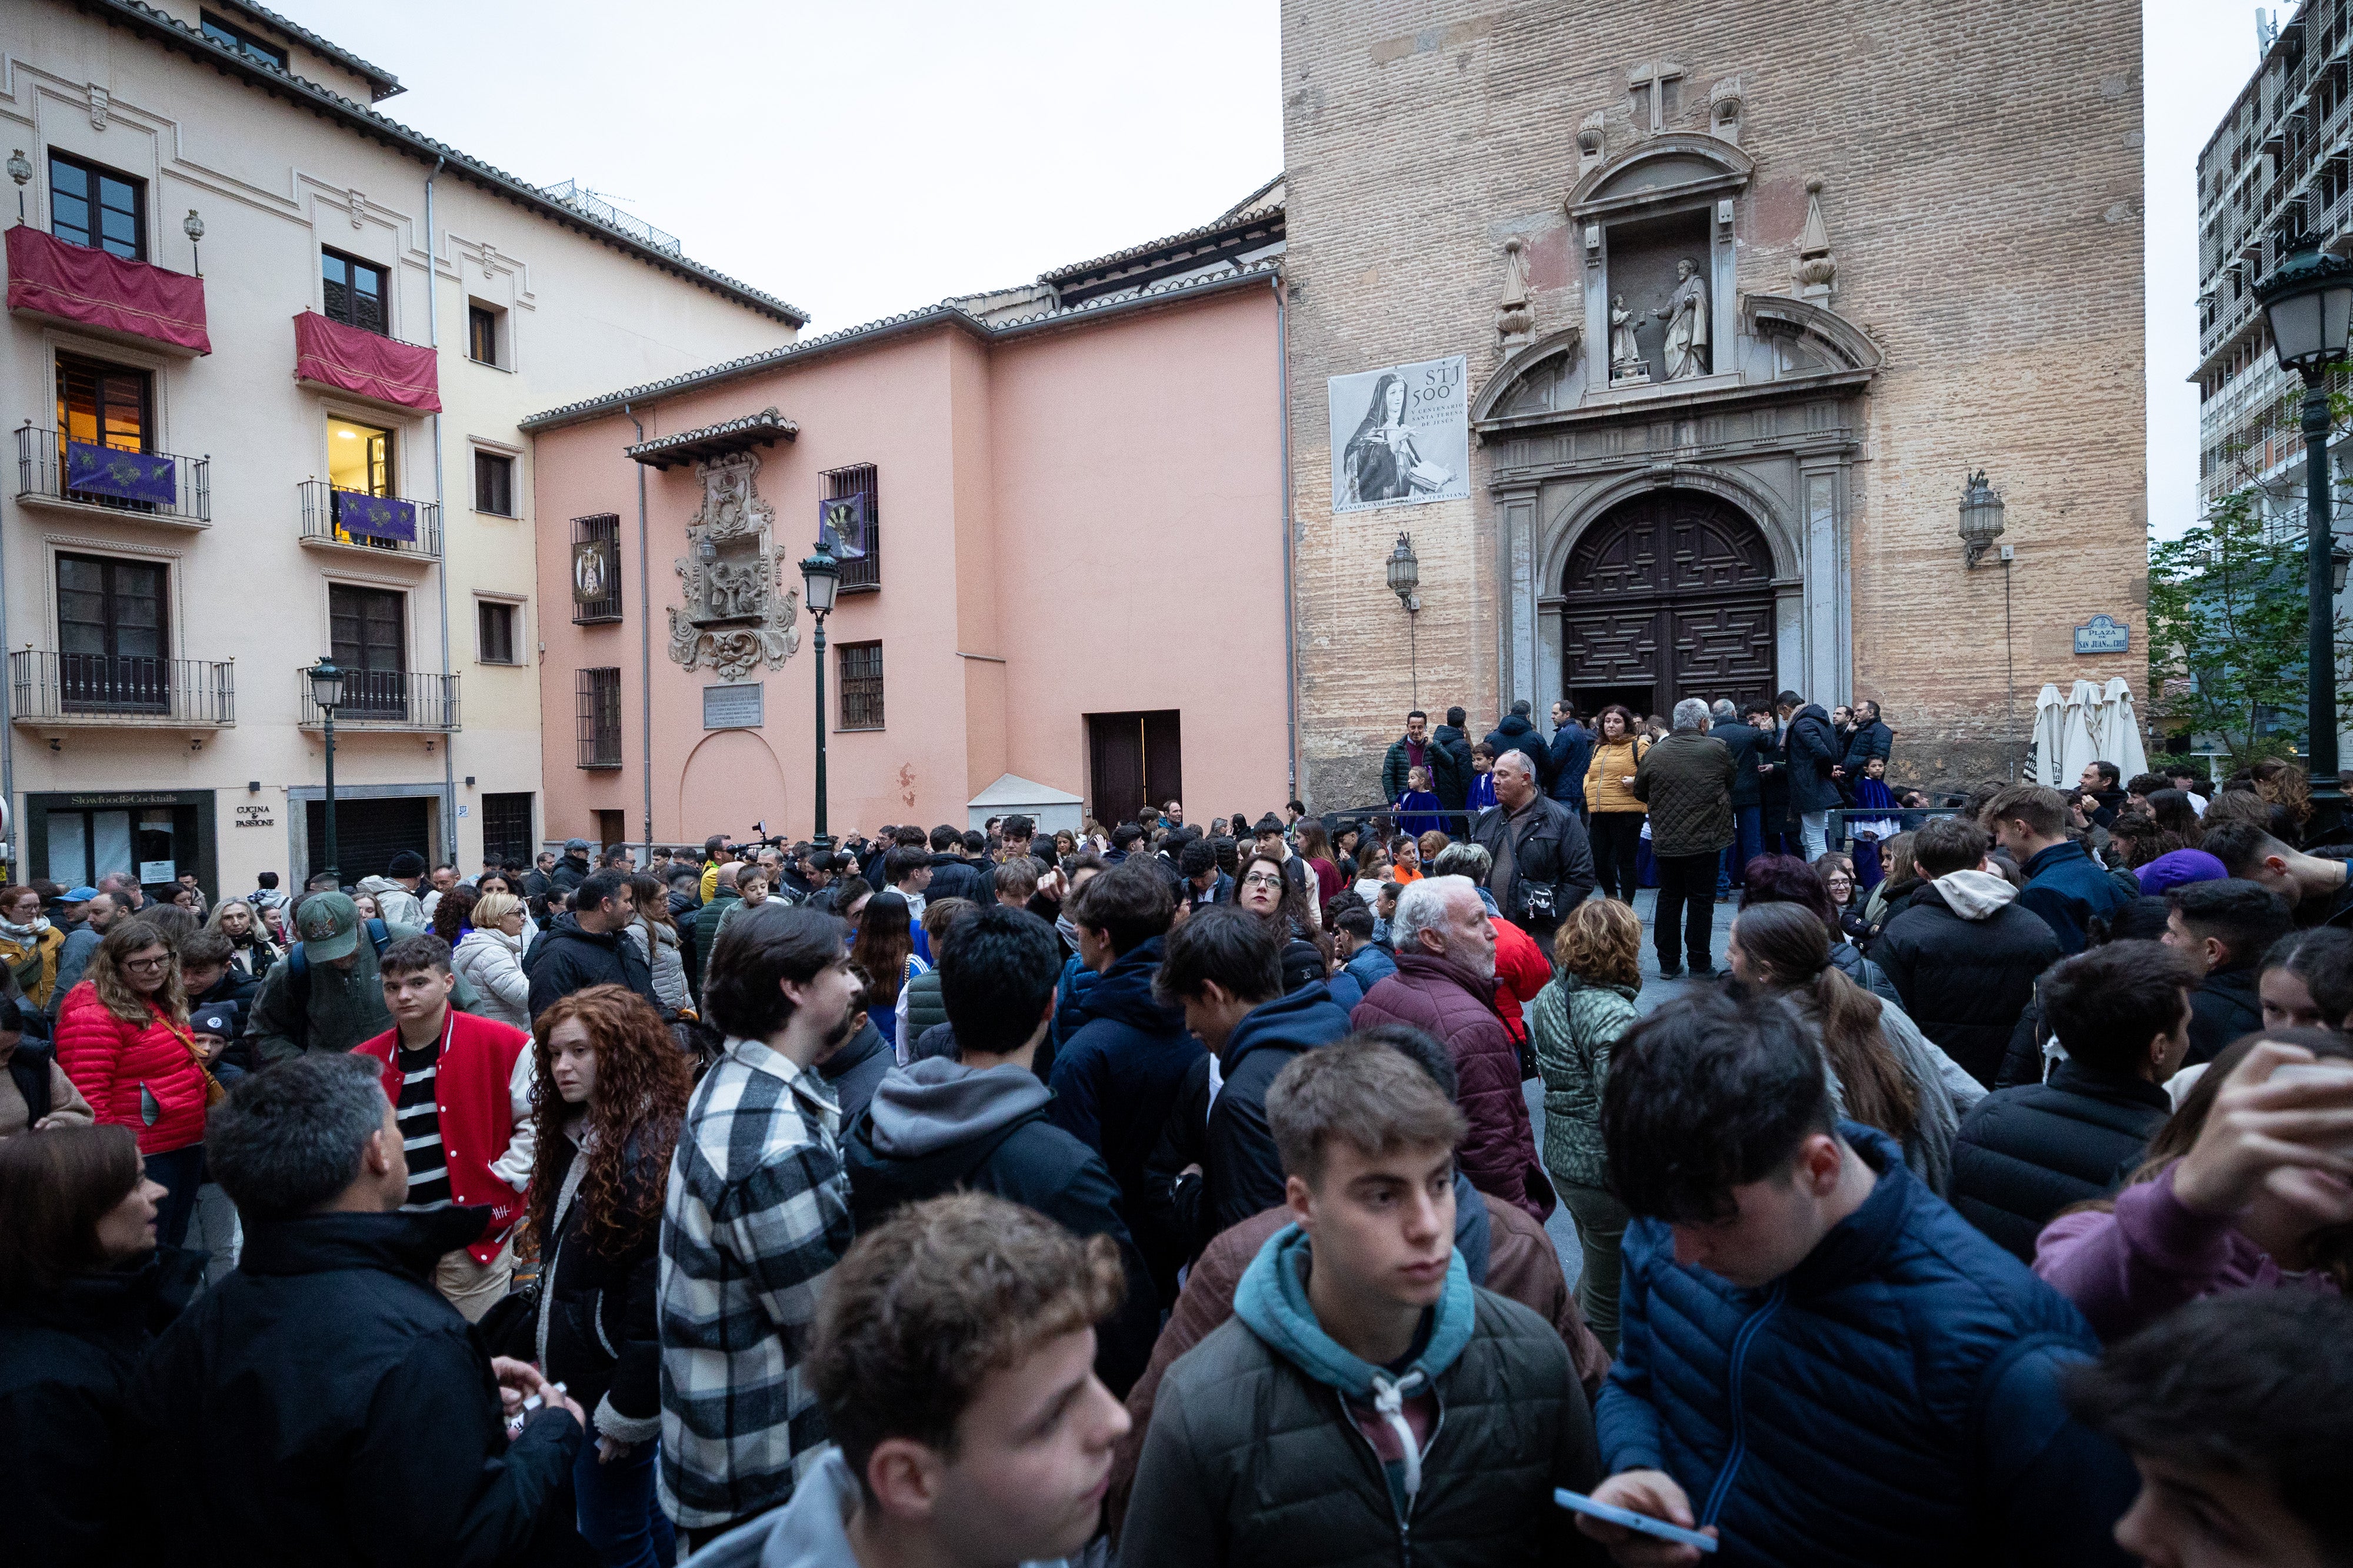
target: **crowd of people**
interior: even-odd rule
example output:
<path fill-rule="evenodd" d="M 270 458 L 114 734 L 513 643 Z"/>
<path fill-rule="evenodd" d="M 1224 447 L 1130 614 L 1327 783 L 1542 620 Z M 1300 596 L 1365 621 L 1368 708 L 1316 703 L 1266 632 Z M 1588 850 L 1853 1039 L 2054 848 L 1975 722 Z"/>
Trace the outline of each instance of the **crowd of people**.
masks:
<path fill-rule="evenodd" d="M 11 1561 L 95 1565 L 150 1560 L 884 1568 L 902 1564 L 1358 1563 L 2353 1563 L 2342 1484 L 2353 1415 L 2353 890 L 2292 766 L 2224 782 L 2087 769 L 2075 792 L 2001 783 L 1939 802 L 1884 784 L 1894 735 L 1868 701 L 1831 712 L 1788 691 L 1768 704 L 1680 702 L 1670 719 L 1515 708 L 1482 741 L 1417 711 L 1382 761 L 1382 807 L 1187 819 L 1179 801 L 1050 834 L 1024 816 L 815 843 L 713 836 L 697 849 L 567 846 L 471 875 L 406 854 L 348 888 L 324 874 L 294 896 L 31 884 L 0 890 L 0 1469 L 12 1477 Z M 1566 1268 L 1546 1224 L 1564 1209 L 1578 1258 Z M 1719 973 L 1715 908 L 1736 900 Z"/>

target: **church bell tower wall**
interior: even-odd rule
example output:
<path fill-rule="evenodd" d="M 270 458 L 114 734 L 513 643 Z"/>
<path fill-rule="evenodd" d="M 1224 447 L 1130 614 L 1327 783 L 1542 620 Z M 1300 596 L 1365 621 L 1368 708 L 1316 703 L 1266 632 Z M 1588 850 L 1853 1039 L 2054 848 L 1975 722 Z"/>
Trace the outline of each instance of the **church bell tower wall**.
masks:
<path fill-rule="evenodd" d="M 2147 703 L 2140 20 L 2126 0 L 2065 8 L 1841 0 L 1807 11 L 1736 0 L 1452 8 L 1284 0 L 1283 81 L 1288 194 L 1287 319 L 1303 785 L 1318 807 L 1373 800 L 1381 756 L 1409 708 L 1468 707 L 1475 737 L 1516 697 L 1536 704 L 1598 683 L 1578 662 L 1618 637 L 1582 619 L 1607 599 L 1568 577 L 1579 538 L 1645 496 L 1747 522 L 1769 554 L 1770 585 L 1742 589 L 1738 658 L 1689 633 L 1720 605 L 1694 576 L 1630 589 L 1685 658 L 1676 687 L 1754 679 L 1755 618 L 1769 592 L 1774 678 L 1825 703 L 1874 697 L 1898 732 L 1895 776 L 1932 785 L 2004 776 L 2023 747 L 2042 683 L 2124 675 Z M 1330 379 L 1465 355 L 1471 430 L 1467 496 L 1433 482 L 1418 500 L 1335 509 Z M 1964 473 L 1982 466 L 2004 495 L 2011 559 L 1967 567 L 1957 525 Z M 1419 614 L 1409 618 L 1385 584 L 1381 562 L 1405 530 L 1420 562 Z M 2076 657 L 2072 628 L 2104 612 L 2133 628 L 2126 654 Z"/>

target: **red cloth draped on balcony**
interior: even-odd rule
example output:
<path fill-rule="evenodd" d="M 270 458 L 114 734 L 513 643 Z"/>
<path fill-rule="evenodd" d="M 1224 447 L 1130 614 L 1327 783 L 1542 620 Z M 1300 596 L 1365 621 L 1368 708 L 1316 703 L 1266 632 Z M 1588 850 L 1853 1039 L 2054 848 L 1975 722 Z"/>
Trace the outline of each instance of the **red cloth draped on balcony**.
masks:
<path fill-rule="evenodd" d="M 131 334 L 208 354 L 204 279 L 142 262 L 120 258 L 101 249 L 70 244 L 21 221 L 6 230 L 7 309 L 41 312 L 108 331 Z"/>
<path fill-rule="evenodd" d="M 324 384 L 381 402 L 425 412 L 439 412 L 437 358 L 434 349 L 404 343 L 366 330 L 335 322 L 311 310 L 294 316 L 297 354 L 293 375 L 299 380 Z"/>

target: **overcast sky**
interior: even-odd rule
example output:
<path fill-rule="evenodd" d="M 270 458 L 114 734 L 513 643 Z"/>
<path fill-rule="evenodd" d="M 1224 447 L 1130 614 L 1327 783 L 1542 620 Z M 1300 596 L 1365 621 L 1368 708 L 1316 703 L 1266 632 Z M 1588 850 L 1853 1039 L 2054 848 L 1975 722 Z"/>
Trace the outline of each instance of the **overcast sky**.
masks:
<path fill-rule="evenodd" d="M 409 90 L 381 107 L 396 119 L 537 184 L 574 178 L 682 239 L 687 254 L 794 302 L 824 331 L 965 292 L 1024 282 L 1043 270 L 1204 223 L 1280 170 L 1282 154 L 1276 0 L 1187 0 L 1184 5 L 941 4 L 900 0 L 865 5 L 583 0 L 562 5 L 495 0 L 276 0 L 287 15 L 403 79 Z M 2195 154 L 2257 61 L 2253 6 L 2242 0 L 2145 0 L 2150 498 L 2151 525 L 2171 534 L 2194 521 L 2198 445 L 2195 388 Z"/>

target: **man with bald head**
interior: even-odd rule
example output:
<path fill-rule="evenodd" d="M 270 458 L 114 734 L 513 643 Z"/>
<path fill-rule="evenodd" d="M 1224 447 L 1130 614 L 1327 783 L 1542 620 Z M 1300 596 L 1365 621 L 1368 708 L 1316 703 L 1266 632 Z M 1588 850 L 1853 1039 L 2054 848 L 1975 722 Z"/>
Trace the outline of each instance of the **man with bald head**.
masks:
<path fill-rule="evenodd" d="M 1492 768 L 1498 805 L 1481 813 L 1470 825 L 1470 838 L 1488 850 L 1493 865 L 1487 882 L 1504 916 L 1535 937 L 1547 952 L 1561 919 L 1591 892 L 1596 879 L 1589 845 L 1581 821 L 1567 804 L 1546 796 L 1539 785 L 1540 771 L 1527 752 L 1515 750 L 1503 752 Z"/>

